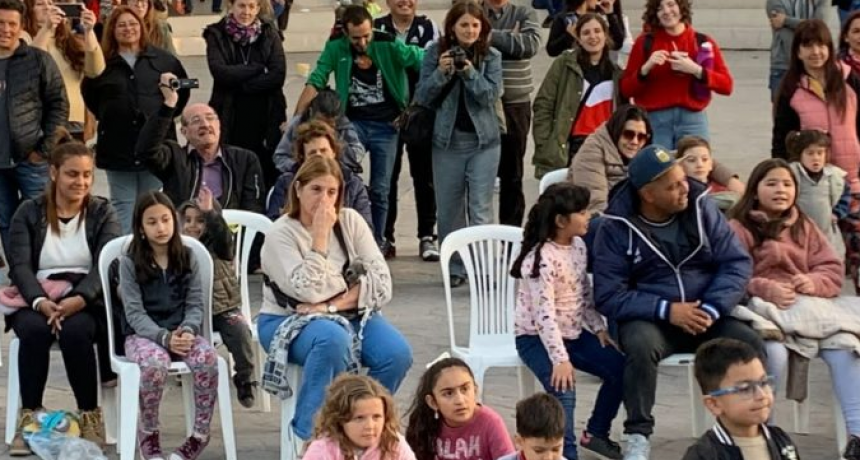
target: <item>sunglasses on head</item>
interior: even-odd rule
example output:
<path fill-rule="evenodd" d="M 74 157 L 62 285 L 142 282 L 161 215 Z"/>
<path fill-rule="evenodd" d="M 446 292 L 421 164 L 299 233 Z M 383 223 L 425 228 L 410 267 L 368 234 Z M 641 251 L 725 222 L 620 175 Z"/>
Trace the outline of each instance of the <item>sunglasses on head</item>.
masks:
<path fill-rule="evenodd" d="M 622 135 L 626 140 L 630 141 L 635 139 L 640 142 L 645 142 L 650 138 L 650 134 L 638 132 L 633 130 L 626 129 L 622 131 Z"/>

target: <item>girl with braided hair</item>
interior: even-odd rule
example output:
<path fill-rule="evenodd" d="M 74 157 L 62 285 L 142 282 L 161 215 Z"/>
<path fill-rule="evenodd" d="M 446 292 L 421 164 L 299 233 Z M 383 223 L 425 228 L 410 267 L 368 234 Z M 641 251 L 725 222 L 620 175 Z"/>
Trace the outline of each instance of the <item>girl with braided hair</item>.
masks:
<path fill-rule="evenodd" d="M 610 428 L 622 402 L 622 383 L 624 359 L 609 335 L 604 318 L 596 310 L 593 302 L 591 284 L 586 272 L 587 257 L 585 244 L 581 237 L 587 232 L 589 216 L 587 209 L 591 194 L 586 188 L 568 183 L 558 183 L 549 187 L 530 211 L 524 233 L 521 251 L 511 270 L 511 275 L 521 280 L 518 287 L 515 311 L 516 348 L 521 358 L 541 382 L 545 390 L 560 401 L 565 410 L 566 424 L 564 440 L 564 457 L 570 460 L 578 459 L 574 421 L 575 395 L 575 367 L 598 377 L 603 381 L 591 416 L 579 442 L 581 448 L 612 459 L 622 459 L 620 446 L 609 439 Z"/>

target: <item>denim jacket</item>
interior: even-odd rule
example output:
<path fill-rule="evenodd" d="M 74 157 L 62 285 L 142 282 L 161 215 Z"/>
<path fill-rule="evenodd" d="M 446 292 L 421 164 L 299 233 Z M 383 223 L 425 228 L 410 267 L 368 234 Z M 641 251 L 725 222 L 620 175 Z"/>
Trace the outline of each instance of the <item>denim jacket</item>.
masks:
<path fill-rule="evenodd" d="M 454 85 L 447 97 L 437 106 L 432 145 L 448 149 L 454 129 L 461 90 L 466 90 L 466 107 L 473 122 L 481 149 L 500 143 L 499 123 L 495 110 L 495 105 L 502 92 L 502 65 L 501 54 L 492 47 L 477 69 L 460 74 L 446 75 L 438 69 L 438 42 L 432 44 L 426 49 L 415 99 L 419 103 L 429 107 L 452 78 L 457 78 L 463 81 Z"/>

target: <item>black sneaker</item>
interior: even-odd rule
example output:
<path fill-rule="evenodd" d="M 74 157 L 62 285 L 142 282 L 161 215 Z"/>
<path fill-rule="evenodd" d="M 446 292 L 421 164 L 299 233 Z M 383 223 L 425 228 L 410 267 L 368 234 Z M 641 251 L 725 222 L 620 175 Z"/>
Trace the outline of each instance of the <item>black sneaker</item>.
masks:
<path fill-rule="evenodd" d="M 254 406 L 255 402 L 255 388 L 258 384 L 256 382 L 246 381 L 241 382 L 234 379 L 234 384 L 236 388 L 237 398 L 242 406 L 246 408 L 250 408 Z"/>
<path fill-rule="evenodd" d="M 440 257 L 439 251 L 433 237 L 431 236 L 425 236 L 420 239 L 419 248 L 419 254 L 423 261 L 432 262 L 439 261 Z"/>
<path fill-rule="evenodd" d="M 392 259 L 396 257 L 396 249 L 395 245 L 391 242 L 386 240 L 381 243 L 379 247 L 381 252 L 383 256 L 386 260 Z"/>
<path fill-rule="evenodd" d="M 584 431 L 579 442 L 579 447 L 601 457 L 606 459 L 619 460 L 623 458 L 622 452 L 619 444 L 607 438 L 603 438 L 594 436 L 589 433 Z"/>
<path fill-rule="evenodd" d="M 842 457 L 846 460 L 860 460 L 860 437 L 856 436 L 851 436 L 846 446 Z"/>

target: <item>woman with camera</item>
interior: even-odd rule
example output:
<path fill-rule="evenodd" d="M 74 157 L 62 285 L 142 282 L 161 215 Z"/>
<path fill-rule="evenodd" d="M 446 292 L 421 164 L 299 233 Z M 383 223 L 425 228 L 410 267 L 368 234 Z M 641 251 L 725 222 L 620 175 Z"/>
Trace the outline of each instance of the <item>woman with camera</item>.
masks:
<path fill-rule="evenodd" d="M 499 121 L 494 107 L 502 92 L 501 54 L 489 45 L 490 26 L 481 7 L 475 2 L 456 2 L 447 13 L 444 25 L 444 37 L 429 46 L 425 53 L 415 99 L 424 106 L 437 108 L 432 141 L 432 163 L 438 214 L 438 229 L 441 242 L 450 233 L 465 226 L 491 223 L 493 219 L 493 188 L 501 152 Z M 465 281 L 465 270 L 458 258 L 452 265 L 451 280 L 453 286 L 461 286 Z M 469 217 L 464 223 L 464 215 Z"/>
<path fill-rule="evenodd" d="M 24 0 L 26 14 L 23 20 L 23 29 L 32 38 L 31 45 L 48 52 L 52 57 L 60 70 L 65 86 L 70 108 L 69 112 L 70 132 L 80 140 L 87 140 L 95 133 L 84 134 L 84 126 L 86 115 L 86 108 L 79 88 L 84 77 L 95 78 L 105 70 L 105 59 L 93 29 L 96 23 L 96 15 L 81 3 L 67 5 L 69 15 L 51 0 Z"/>
<path fill-rule="evenodd" d="M 312 155 L 303 162 L 289 188 L 286 210 L 267 233 L 261 253 L 264 276 L 263 303 L 257 324 L 260 342 L 269 353 L 263 377 L 263 389 L 283 397 L 298 397 L 296 409 L 289 432 L 292 443 L 296 448 L 313 435 L 313 420 L 324 399 L 325 389 L 338 374 L 361 366 L 369 368 L 368 375 L 395 393 L 412 364 L 412 350 L 405 338 L 380 312 L 391 301 L 392 283 L 390 272 L 368 224 L 357 211 L 343 207 L 345 188 L 341 167 L 337 160 L 324 155 Z M 284 373 L 288 362 L 303 366 L 303 378 L 298 388 L 290 388 Z"/>
<path fill-rule="evenodd" d="M 106 60 L 106 69 L 98 78 L 84 78 L 81 89 L 87 107 L 99 121 L 96 166 L 106 170 L 112 204 L 116 209 L 124 234 L 130 231 L 133 206 L 140 193 L 160 189 L 161 182 L 150 173 L 136 149 L 137 138 L 147 118 L 156 114 L 161 106 L 163 99 L 159 86 L 160 74 L 170 72 L 183 79 L 187 77 L 186 71 L 178 59 L 167 51 L 150 44 L 145 34 L 144 22 L 137 12 L 128 6 L 122 5 L 114 8 L 106 24 L 103 40 L 103 48 Z M 180 90 L 176 113 L 181 113 L 189 98 L 189 89 Z M 176 139 L 175 129 L 168 131 L 168 137 Z"/>
<path fill-rule="evenodd" d="M 274 22 L 261 16 L 261 7 L 270 0 L 228 0 L 228 14 L 218 22 L 207 26 L 203 34 L 206 41 L 206 51 L 209 68 L 213 79 L 213 89 L 209 104 L 218 114 L 222 124 L 222 142 L 256 152 L 262 167 L 266 189 L 274 185 L 278 175 L 273 159 L 274 150 L 281 138 L 281 126 L 286 120 L 286 101 L 283 91 L 286 74 L 286 63 L 281 36 Z"/>

